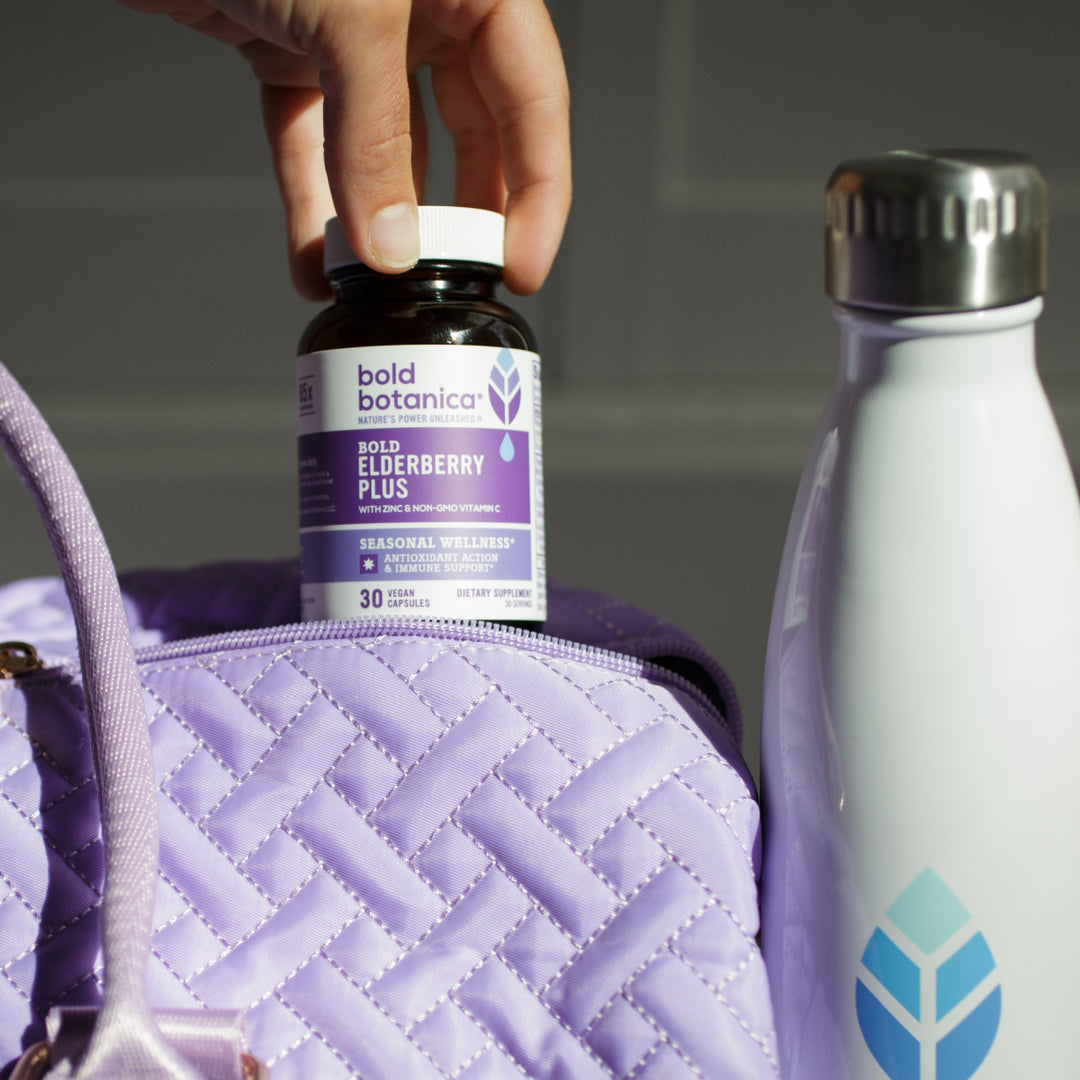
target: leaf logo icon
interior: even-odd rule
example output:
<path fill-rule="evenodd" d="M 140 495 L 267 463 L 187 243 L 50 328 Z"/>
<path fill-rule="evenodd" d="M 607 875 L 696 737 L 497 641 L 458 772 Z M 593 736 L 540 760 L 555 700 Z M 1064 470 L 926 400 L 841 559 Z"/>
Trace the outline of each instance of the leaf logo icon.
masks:
<path fill-rule="evenodd" d="M 861 976 L 856 979 L 855 1005 L 859 1024 L 869 1049 L 890 1080 L 968 1080 L 983 1063 L 996 1036 L 1000 1022 L 1002 993 L 993 956 L 983 934 L 972 927 L 969 912 L 935 872 L 928 867 L 906 888 L 888 910 L 886 924 L 875 929 L 862 954 Z"/>
<path fill-rule="evenodd" d="M 519 410 L 521 402 L 521 386 L 520 377 L 513 357 L 509 349 L 504 347 L 497 356 L 489 377 L 489 399 L 499 422 L 507 426 L 513 422 Z"/>

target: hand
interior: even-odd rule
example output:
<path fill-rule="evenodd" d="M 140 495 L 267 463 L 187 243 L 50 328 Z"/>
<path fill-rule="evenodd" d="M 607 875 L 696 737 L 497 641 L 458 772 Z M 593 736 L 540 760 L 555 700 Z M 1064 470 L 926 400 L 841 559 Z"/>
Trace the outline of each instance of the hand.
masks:
<path fill-rule="evenodd" d="M 321 269 L 323 226 L 336 210 L 353 250 L 371 267 L 392 273 L 410 267 L 417 258 L 416 206 L 427 168 L 426 126 L 413 74 L 420 66 L 430 66 L 436 106 L 456 145 L 456 203 L 504 212 L 507 216 L 505 284 L 525 295 L 539 288 L 552 265 L 566 222 L 571 197 L 568 88 L 560 48 L 542 0 L 126 0 L 121 2 L 140 11 L 160 13 L 240 49 L 262 84 L 263 115 L 286 212 L 290 264 L 295 285 L 305 298 L 320 299 L 330 294 Z"/>

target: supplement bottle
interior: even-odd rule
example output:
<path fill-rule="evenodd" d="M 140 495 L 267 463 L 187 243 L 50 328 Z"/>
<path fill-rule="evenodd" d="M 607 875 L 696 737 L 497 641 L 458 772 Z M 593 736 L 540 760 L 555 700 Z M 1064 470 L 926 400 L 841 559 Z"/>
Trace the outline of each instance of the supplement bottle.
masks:
<path fill-rule="evenodd" d="M 421 256 L 416 268 L 395 276 L 369 270 L 349 249 L 337 219 L 327 223 L 325 264 L 337 301 L 314 319 L 301 338 L 298 363 L 299 466 L 302 618 L 384 619 L 388 616 L 488 620 L 538 626 L 546 612 L 540 425 L 540 363 L 534 335 L 523 319 L 495 297 L 503 260 L 503 216 L 478 209 L 424 206 L 419 209 Z"/>
<path fill-rule="evenodd" d="M 797 496 L 773 612 L 765 676 L 762 762 L 765 820 L 763 935 L 785 1080 L 1006 1080 L 1075 1077 L 1080 1054 L 1080 991 L 1072 961 L 1080 955 L 1080 788 L 1076 774 L 1080 753 L 1080 516 L 1073 474 L 1035 366 L 1034 328 L 1046 283 L 1047 196 L 1043 178 L 1026 158 L 1001 152 L 888 153 L 838 167 L 827 192 L 827 279 L 841 333 L 841 368 Z"/>

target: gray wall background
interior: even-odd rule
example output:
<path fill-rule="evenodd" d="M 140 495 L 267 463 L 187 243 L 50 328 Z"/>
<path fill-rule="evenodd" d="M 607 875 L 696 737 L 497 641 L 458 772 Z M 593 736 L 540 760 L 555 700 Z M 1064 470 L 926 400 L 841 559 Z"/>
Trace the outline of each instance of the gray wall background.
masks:
<path fill-rule="evenodd" d="M 1041 368 L 1074 459 L 1080 451 L 1080 380 L 1074 344 L 1080 335 L 1080 170 L 1074 43 L 1078 20 L 1070 5 L 1034 0 L 1021 7 L 1003 2 L 828 0 L 748 5 L 702 0 L 551 0 L 573 88 L 576 197 L 566 241 L 548 287 L 521 306 L 538 330 L 544 352 L 549 571 L 562 580 L 610 591 L 683 624 L 721 659 L 740 688 L 748 721 L 747 756 L 756 764 L 756 714 L 772 588 L 798 472 L 832 377 L 837 339 L 821 284 L 821 190 L 834 164 L 845 156 L 901 146 L 998 146 L 1032 153 L 1049 177 L 1052 197 L 1051 291 L 1040 329 Z M 0 127 L 0 355 L 33 393 L 77 463 L 120 569 L 294 553 L 293 353 L 298 334 L 316 309 L 292 294 L 285 264 L 281 215 L 259 120 L 257 88 L 246 65 L 222 45 L 105 0 L 37 0 L 6 13 L 0 56 L 5 107 Z M 2 470 L 0 488 L 4 580 L 54 571 L 43 536 L 11 470 Z M 447 142 L 436 138 L 430 201 L 445 200 L 450 190 Z"/>

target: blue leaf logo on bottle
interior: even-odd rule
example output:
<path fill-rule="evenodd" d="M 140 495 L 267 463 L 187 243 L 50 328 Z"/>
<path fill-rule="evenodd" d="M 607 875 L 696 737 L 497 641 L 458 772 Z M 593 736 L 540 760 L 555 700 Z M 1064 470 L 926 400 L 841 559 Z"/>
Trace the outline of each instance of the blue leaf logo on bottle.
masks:
<path fill-rule="evenodd" d="M 521 382 L 519 373 L 511 351 L 505 347 L 500 350 L 491 371 L 488 390 L 490 402 L 497 418 L 503 425 L 508 426 L 513 422 L 519 410 L 521 402 Z M 500 446 L 500 455 L 504 461 L 512 461 L 516 453 L 509 430 L 505 435 Z"/>
<path fill-rule="evenodd" d="M 968 911 L 934 871 L 927 868 L 903 892 L 888 910 L 886 924 L 875 929 L 862 955 L 861 975 L 856 981 L 856 1009 L 860 1027 L 870 1051 L 890 1080 L 968 1080 L 983 1063 L 997 1034 L 1000 1020 L 1002 993 L 994 959 L 983 934 L 974 928 Z"/>

